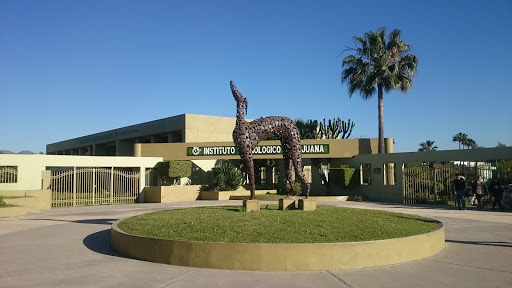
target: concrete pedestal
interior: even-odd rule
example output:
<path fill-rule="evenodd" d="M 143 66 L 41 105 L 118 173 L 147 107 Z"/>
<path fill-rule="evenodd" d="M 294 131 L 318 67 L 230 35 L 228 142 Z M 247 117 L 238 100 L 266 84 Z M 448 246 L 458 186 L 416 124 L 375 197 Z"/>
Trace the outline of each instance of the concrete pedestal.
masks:
<path fill-rule="evenodd" d="M 243 207 L 246 212 L 256 212 L 260 211 L 260 205 L 259 200 L 244 200 L 243 203 Z"/>
<path fill-rule="evenodd" d="M 316 209 L 316 202 L 315 200 L 307 199 L 299 199 L 298 204 L 298 208 L 299 210 L 310 211 L 315 211 Z"/>
<path fill-rule="evenodd" d="M 295 199 L 289 198 L 283 198 L 279 199 L 279 210 L 289 210 L 296 209 L 296 206 Z"/>

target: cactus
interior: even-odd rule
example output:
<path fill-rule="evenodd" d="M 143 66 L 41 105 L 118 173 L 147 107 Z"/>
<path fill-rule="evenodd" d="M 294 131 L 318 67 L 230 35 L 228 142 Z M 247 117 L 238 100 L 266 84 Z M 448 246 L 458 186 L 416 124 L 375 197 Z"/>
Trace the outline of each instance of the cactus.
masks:
<path fill-rule="evenodd" d="M 345 139 L 349 138 L 355 125 L 355 123 L 350 121 L 352 120 L 348 118 L 348 122 L 342 121 L 341 129 L 342 129 L 341 139 Z"/>
<path fill-rule="evenodd" d="M 337 139 L 339 138 L 344 139 L 349 138 L 355 125 L 356 124 L 349 119 L 348 122 L 342 121 L 339 117 L 337 118 L 328 120 L 327 125 L 324 117 L 323 122 L 320 122 L 320 139 Z"/>

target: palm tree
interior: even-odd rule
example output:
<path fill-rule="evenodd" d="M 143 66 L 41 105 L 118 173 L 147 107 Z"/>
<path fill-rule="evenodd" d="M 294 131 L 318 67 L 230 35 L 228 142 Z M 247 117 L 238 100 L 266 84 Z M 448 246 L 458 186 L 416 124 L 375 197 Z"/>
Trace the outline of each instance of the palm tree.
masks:
<path fill-rule="evenodd" d="M 415 55 L 409 54 L 411 49 L 408 43 L 401 41 L 401 30 L 397 29 L 390 32 L 386 42 L 386 30 L 383 26 L 375 32 L 371 31 L 365 33 L 363 37 L 355 36 L 354 39 L 356 43 L 355 48 L 348 48 L 347 50 L 354 51 L 356 55 L 349 55 L 343 59 L 342 83 L 348 82 L 349 96 L 351 97 L 354 92 L 358 91 L 362 98 L 366 100 L 371 99 L 377 92 L 378 100 L 378 118 L 379 136 L 378 153 L 384 153 L 383 94 L 385 92 L 398 89 L 405 94 L 412 86 L 412 80 L 418 67 L 418 59 Z"/>
<path fill-rule="evenodd" d="M 466 138 L 462 143 L 462 145 L 467 147 L 468 149 L 477 148 L 478 146 L 476 142 L 476 141 L 471 138 Z"/>
<path fill-rule="evenodd" d="M 296 126 L 299 130 L 301 140 L 302 139 L 319 139 L 319 132 L 318 121 L 309 119 L 310 120 L 305 121 L 301 118 L 297 118 L 295 121 Z"/>
<path fill-rule="evenodd" d="M 461 147 L 461 144 L 465 143 L 465 140 L 466 142 L 468 138 L 467 134 L 460 132 L 456 134 L 455 134 L 452 139 L 453 142 L 458 142 L 459 144 L 459 151 Z M 464 144 L 463 147 L 464 149 Z"/>
<path fill-rule="evenodd" d="M 435 141 L 427 140 L 424 142 L 420 143 L 420 147 L 422 147 L 418 149 L 418 152 L 431 151 L 435 151 L 439 148 L 436 146 L 434 146 Z"/>

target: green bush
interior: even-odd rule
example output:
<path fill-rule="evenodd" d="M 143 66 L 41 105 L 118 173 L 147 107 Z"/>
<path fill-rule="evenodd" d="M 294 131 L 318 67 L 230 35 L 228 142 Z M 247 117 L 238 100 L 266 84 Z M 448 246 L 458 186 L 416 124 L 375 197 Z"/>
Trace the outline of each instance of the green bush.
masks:
<path fill-rule="evenodd" d="M 221 161 L 217 166 L 212 169 L 213 173 L 214 180 L 212 186 L 213 190 L 222 191 L 232 191 L 237 189 L 241 185 L 243 178 L 242 174 L 231 162 L 227 161 Z"/>
<path fill-rule="evenodd" d="M 340 170 L 341 168 L 341 178 L 343 186 L 346 188 L 354 187 L 360 184 L 359 177 L 359 173 L 356 173 L 358 170 L 354 168 L 350 168 L 348 165 L 341 165 Z"/>
<path fill-rule="evenodd" d="M 347 165 L 341 165 L 340 168 L 329 168 L 329 181 L 335 185 L 339 185 L 345 188 L 356 187 L 359 183 L 359 173 L 357 173 L 358 170 L 354 168 L 351 168 Z"/>
<path fill-rule="evenodd" d="M 189 160 L 172 160 L 170 161 L 166 161 L 160 162 L 156 164 L 158 178 L 160 183 L 164 185 L 171 185 L 176 184 L 178 179 L 184 177 L 190 177 L 192 173 L 192 162 Z"/>
<path fill-rule="evenodd" d="M 190 177 L 192 173 L 192 162 L 189 160 L 173 160 L 169 161 L 169 177 L 174 178 Z"/>
<path fill-rule="evenodd" d="M 297 182 L 294 182 L 293 185 L 293 190 L 291 187 L 289 183 L 287 182 L 285 185 L 285 191 L 287 195 L 300 195 L 302 192 L 302 188 L 301 183 Z"/>

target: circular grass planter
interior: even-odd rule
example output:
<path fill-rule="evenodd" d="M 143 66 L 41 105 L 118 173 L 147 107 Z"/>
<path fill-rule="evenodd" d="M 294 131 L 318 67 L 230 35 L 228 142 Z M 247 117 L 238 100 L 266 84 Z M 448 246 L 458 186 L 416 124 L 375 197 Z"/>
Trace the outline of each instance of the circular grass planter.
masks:
<path fill-rule="evenodd" d="M 441 222 L 412 215 L 372 210 L 319 206 L 317 211 L 288 211 L 266 210 L 262 204 L 262 211 L 255 213 L 242 213 L 240 207 L 205 207 L 163 211 L 136 216 L 115 222 L 111 230 L 111 245 L 113 249 L 126 256 L 137 259 L 175 265 L 206 268 L 238 270 L 280 271 L 347 269 L 370 267 L 399 263 L 423 258 L 435 254 L 445 247 L 444 227 Z"/>

